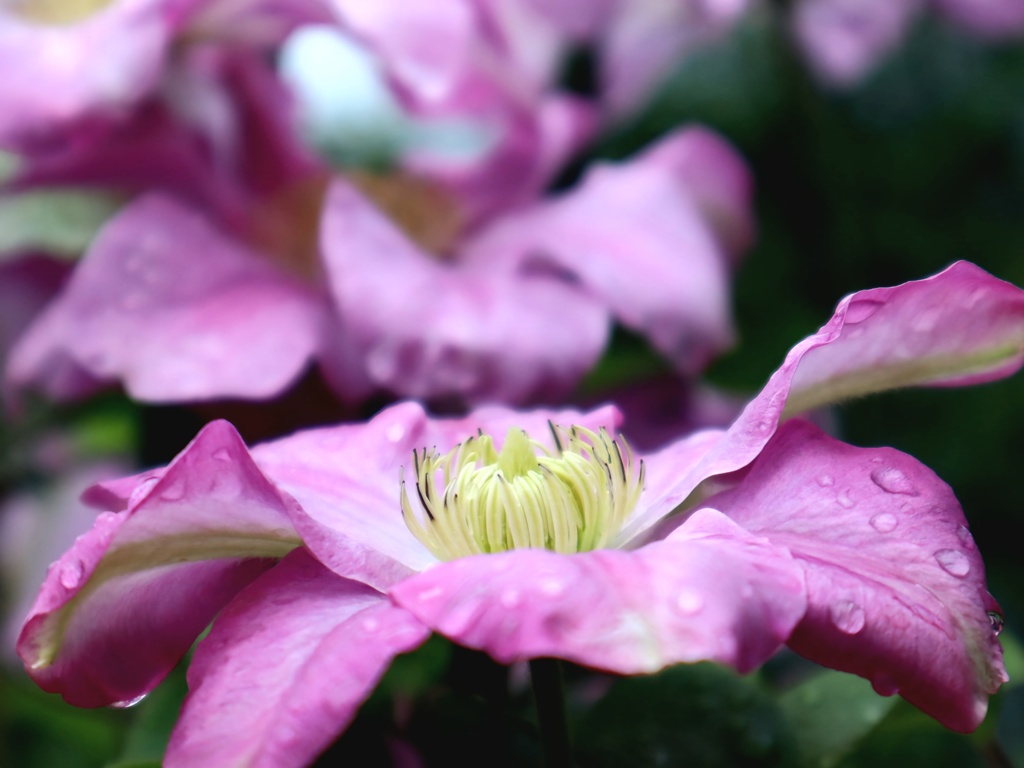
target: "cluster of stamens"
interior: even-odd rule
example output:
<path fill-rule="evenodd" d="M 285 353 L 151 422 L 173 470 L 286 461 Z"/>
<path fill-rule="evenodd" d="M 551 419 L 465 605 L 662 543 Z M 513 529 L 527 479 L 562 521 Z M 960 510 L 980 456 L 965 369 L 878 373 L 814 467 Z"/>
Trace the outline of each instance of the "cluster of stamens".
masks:
<path fill-rule="evenodd" d="M 526 548 L 541 548 L 565 554 L 603 548 L 616 535 L 636 505 L 644 484 L 644 462 L 635 463 L 627 444 L 613 439 L 603 427 L 597 432 L 580 427 L 563 428 L 549 423 L 556 448 L 554 452 L 519 429 L 510 429 L 500 452 L 495 449 L 492 437 L 481 433 L 459 444 L 443 456 L 436 449 L 413 451 L 415 486 L 423 514 L 415 514 L 407 492 L 403 468 L 401 479 L 401 503 L 404 520 L 413 534 L 441 561 L 464 556 Z"/>

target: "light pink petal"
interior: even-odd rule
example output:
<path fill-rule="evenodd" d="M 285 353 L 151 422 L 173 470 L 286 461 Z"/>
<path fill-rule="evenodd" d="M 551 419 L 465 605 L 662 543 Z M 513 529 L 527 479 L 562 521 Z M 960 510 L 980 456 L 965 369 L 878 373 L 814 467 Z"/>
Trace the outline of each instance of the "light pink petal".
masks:
<path fill-rule="evenodd" d="M 207 426 L 168 468 L 162 478 L 145 481 L 136 489 L 125 512 L 102 512 L 93 526 L 52 566 L 23 629 L 17 648 L 31 677 L 46 691 L 61 693 L 68 702 L 81 706 L 98 706 L 132 699 L 149 691 L 181 657 L 221 607 L 233 597 L 238 590 L 300 543 L 290 519 L 295 503 L 283 495 L 258 471 L 236 431 L 224 421 Z"/>
<path fill-rule="evenodd" d="M 922 0 L 799 0 L 796 4 L 793 18 L 794 36 L 819 77 L 828 84 L 841 86 L 854 84 L 870 73 L 877 63 L 892 51 L 903 38 L 922 7 Z"/>
<path fill-rule="evenodd" d="M 430 632 L 412 616 L 379 593 L 331 573 L 302 550 L 296 551 L 241 592 L 217 618 L 210 634 L 199 645 L 188 670 L 189 692 L 168 747 L 166 766 L 217 766 L 242 765 L 264 768 L 307 765 L 343 731 L 396 655 L 412 650 L 425 640 Z"/>
<path fill-rule="evenodd" d="M 508 429 L 516 425 L 537 439 L 553 446 L 547 422 L 591 428 L 616 428 L 620 416 L 610 406 L 587 413 L 570 411 L 521 412 L 499 407 L 483 407 L 460 419 L 429 419 L 420 404 L 410 402 L 393 406 L 366 423 L 310 430 L 254 448 L 253 455 L 264 472 L 301 504 L 295 522 L 305 544 L 321 562 L 343 577 L 351 578 L 382 590 L 438 561 L 409 531 L 402 518 L 399 502 L 401 467 L 412 473 L 412 451 L 430 446 L 444 453 L 481 430 L 495 437 L 499 447 Z"/>
<path fill-rule="evenodd" d="M 360 354 L 365 374 L 376 387 L 403 396 L 422 398 L 448 397 L 469 402 L 493 401 L 520 402 L 549 398 L 568 390 L 597 359 L 606 341 L 608 322 L 604 308 L 584 292 L 547 273 L 510 275 L 499 270 L 469 268 L 441 261 L 422 251 L 354 189 L 338 181 L 329 191 L 322 242 L 330 285 L 346 338 L 341 342 Z M 344 388 L 344 371 L 330 372 L 340 388 Z"/>
<path fill-rule="evenodd" d="M 655 151 L 629 162 L 596 166 L 589 172 L 580 187 L 555 200 L 498 221 L 466 247 L 475 264 L 547 262 L 568 271 L 605 304 L 623 325 L 648 337 L 652 345 L 682 369 L 692 371 L 705 364 L 711 355 L 729 344 L 732 340 L 726 263 L 703 206 L 689 186 L 695 170 L 678 156 L 687 152 L 695 138 L 685 129 L 669 136 Z M 702 143 L 707 136 L 700 128 L 695 143 Z"/>
<path fill-rule="evenodd" d="M 70 360 L 97 378 L 122 381 L 133 398 L 151 401 L 195 400 L 228 397 L 261 398 L 279 393 L 302 371 L 319 345 L 324 308 L 322 300 L 311 288 L 287 276 L 217 230 L 195 212 L 167 199 L 150 197 L 131 205 L 102 230 L 64 291 L 14 350 L 7 376 L 17 385 L 49 384 L 42 378 L 54 361 Z"/>
<path fill-rule="evenodd" d="M 992 276 L 970 262 L 957 262 L 936 276 L 892 287 L 864 290 L 845 297 L 828 323 L 792 348 L 785 361 L 717 443 L 712 444 L 702 460 L 681 478 L 671 497 L 683 500 L 706 479 L 740 470 L 756 458 L 783 418 L 855 397 L 901 387 L 971 385 L 1010 376 L 1024 364 L 1024 291 Z M 659 518 L 640 510 L 618 540 L 629 541 Z"/>
<path fill-rule="evenodd" d="M 601 71 L 605 101 L 613 114 L 620 117 L 641 104 L 663 77 L 687 55 L 701 45 L 721 38 L 744 13 L 749 5 L 749 0 L 620 0 L 618 14 L 607 24 L 601 43 Z"/>
<path fill-rule="evenodd" d="M 0 147 L 12 150 L 24 150 L 62 141 L 89 132 L 88 121 L 101 127 L 153 89 L 163 68 L 166 49 L 177 22 L 171 0 L 118 0 L 82 22 L 67 26 L 46 26 L 25 22 L 10 11 L 0 12 L 0 93 L 3 99 L 0 111 Z"/>
<path fill-rule="evenodd" d="M 1024 4 L 1011 0 L 936 0 L 936 5 L 954 21 L 972 30 L 978 34 L 997 39 L 1013 38 L 1024 32 Z"/>
<path fill-rule="evenodd" d="M 438 0 L 425 6 L 400 0 L 379 0 L 370 4 L 359 0 L 332 0 L 331 4 L 349 29 L 375 50 L 389 72 L 403 87 L 415 93 L 418 98 L 428 102 L 443 99 L 453 87 L 469 58 L 473 29 L 472 8 L 461 0 Z"/>
<path fill-rule="evenodd" d="M 655 671 L 674 663 L 714 659 L 746 672 L 761 663 L 783 643 L 805 610 L 804 582 L 799 568 L 785 551 L 747 533 L 713 510 L 702 510 L 668 539 L 631 552 L 604 550 L 565 556 L 542 550 L 523 550 L 464 558 L 441 564 L 392 588 L 391 597 L 436 631 L 463 645 L 484 650 L 503 664 L 538 657 L 554 657 L 617 673 L 631 674 Z"/>
<path fill-rule="evenodd" d="M 858 449 L 836 441 L 805 421 L 785 423 L 738 486 L 707 501 L 747 529 L 789 549 L 807 572 L 809 611 L 789 643 L 795 650 L 822 664 L 867 677 L 881 694 L 898 693 L 954 730 L 970 731 L 983 720 L 988 699 L 1007 678 L 1001 652 L 987 612 L 998 608 L 987 590 L 982 560 L 969 533 L 964 515 L 950 488 L 916 460 L 891 448 Z"/>

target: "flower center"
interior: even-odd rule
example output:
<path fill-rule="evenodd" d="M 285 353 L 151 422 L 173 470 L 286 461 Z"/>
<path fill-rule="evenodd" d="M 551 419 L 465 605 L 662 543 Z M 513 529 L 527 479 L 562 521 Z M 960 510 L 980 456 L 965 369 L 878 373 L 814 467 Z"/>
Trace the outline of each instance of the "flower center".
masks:
<path fill-rule="evenodd" d="M 28 21 L 46 25 L 71 25 L 85 20 L 111 4 L 114 0 L 8 0 L 4 2 L 0 1 L 0 6 L 6 6 L 16 15 Z"/>
<path fill-rule="evenodd" d="M 452 248 L 462 232 L 464 221 L 456 201 L 446 192 L 430 182 L 404 174 L 376 174 L 365 171 L 353 171 L 348 174 L 350 180 L 397 226 L 415 243 L 428 253 L 442 259 L 450 256 Z"/>
<path fill-rule="evenodd" d="M 644 462 L 636 462 L 624 440 L 621 447 L 603 428 L 596 432 L 576 426 L 567 429 L 550 424 L 557 450 L 553 452 L 518 428 L 510 429 L 499 454 L 490 436 L 482 434 L 464 441 L 442 457 L 435 449 L 414 451 L 415 484 L 423 515 L 414 512 L 406 490 L 404 470 L 400 480 L 402 515 L 411 532 L 441 560 L 525 548 L 541 548 L 567 554 L 603 548 L 620 529 L 634 508 L 643 489 Z"/>

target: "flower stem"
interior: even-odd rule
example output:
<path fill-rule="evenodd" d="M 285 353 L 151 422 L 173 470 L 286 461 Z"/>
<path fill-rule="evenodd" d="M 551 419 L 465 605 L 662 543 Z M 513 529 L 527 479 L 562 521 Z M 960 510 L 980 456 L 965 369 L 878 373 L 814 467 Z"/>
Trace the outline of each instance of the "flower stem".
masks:
<path fill-rule="evenodd" d="M 561 662 L 556 659 L 531 659 L 529 665 L 543 747 L 544 761 L 546 768 L 567 768 L 570 764 L 570 744 L 566 711 Z"/>

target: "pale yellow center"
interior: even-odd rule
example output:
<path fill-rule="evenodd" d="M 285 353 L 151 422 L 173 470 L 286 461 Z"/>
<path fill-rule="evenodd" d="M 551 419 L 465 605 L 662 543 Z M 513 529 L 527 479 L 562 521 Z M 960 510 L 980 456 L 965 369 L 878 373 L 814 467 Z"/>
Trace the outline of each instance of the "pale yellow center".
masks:
<path fill-rule="evenodd" d="M 474 436 L 442 456 L 435 450 L 414 451 L 415 486 L 421 512 L 415 512 L 406 489 L 404 470 L 400 479 L 402 515 L 411 532 L 440 560 L 524 548 L 541 548 L 565 554 L 603 548 L 618 533 L 636 505 L 643 488 L 644 468 L 642 460 L 634 465 L 633 456 L 623 440 L 621 446 L 603 428 L 597 432 L 579 427 L 551 427 L 557 450 L 552 451 L 517 428 L 509 430 L 500 454 L 489 435 Z"/>
<path fill-rule="evenodd" d="M 85 20 L 112 4 L 113 0 L 0 0 L 1 6 L 28 21 L 45 25 L 71 25 Z"/>

